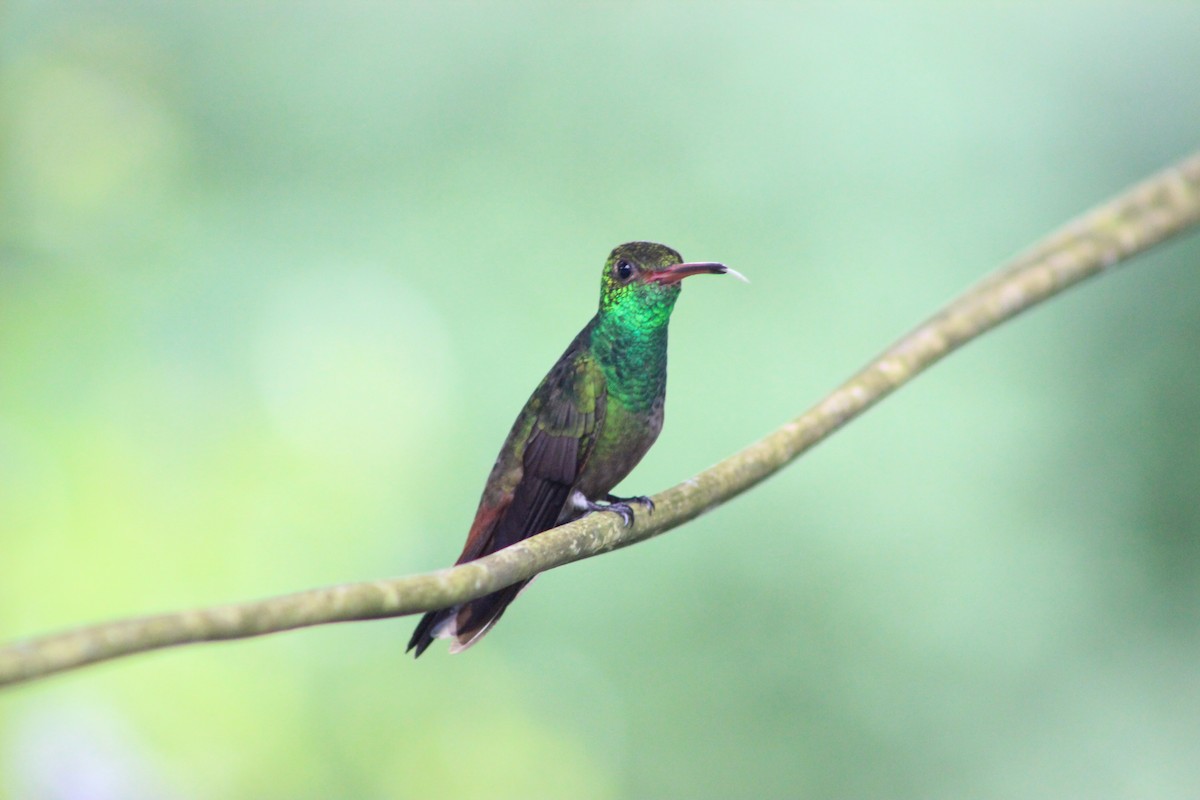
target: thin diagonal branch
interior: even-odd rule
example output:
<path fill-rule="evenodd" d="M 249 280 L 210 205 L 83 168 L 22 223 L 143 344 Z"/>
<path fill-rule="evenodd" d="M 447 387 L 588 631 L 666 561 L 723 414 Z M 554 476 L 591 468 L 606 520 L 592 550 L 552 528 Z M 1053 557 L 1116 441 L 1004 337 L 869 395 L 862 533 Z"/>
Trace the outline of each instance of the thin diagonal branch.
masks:
<path fill-rule="evenodd" d="M 651 515 L 638 515 L 632 527 L 623 527 L 612 514 L 592 515 L 534 537 L 472 563 L 427 574 L 318 589 L 256 601 L 110 622 L 0 646 L 0 687 L 121 656 L 192 642 L 249 637 L 319 624 L 397 616 L 441 608 L 478 597 L 557 566 L 639 542 L 679 526 L 751 488 L 957 348 L 1008 319 L 1070 287 L 1200 223 L 1200 156 L 1199 152 L 1129 190 L 1053 234 L 968 291 L 909 333 L 813 408 L 728 459 L 653 498 L 657 510 Z"/>

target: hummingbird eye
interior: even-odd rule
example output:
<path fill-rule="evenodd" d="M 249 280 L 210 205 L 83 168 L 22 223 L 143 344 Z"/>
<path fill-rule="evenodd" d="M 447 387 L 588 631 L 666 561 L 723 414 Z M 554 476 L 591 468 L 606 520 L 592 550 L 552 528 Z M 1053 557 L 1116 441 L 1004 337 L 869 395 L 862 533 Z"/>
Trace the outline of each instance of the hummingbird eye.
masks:
<path fill-rule="evenodd" d="M 627 260 L 619 260 L 616 265 L 616 274 L 619 279 L 623 281 L 626 281 L 630 279 L 634 273 L 634 268 Z"/>

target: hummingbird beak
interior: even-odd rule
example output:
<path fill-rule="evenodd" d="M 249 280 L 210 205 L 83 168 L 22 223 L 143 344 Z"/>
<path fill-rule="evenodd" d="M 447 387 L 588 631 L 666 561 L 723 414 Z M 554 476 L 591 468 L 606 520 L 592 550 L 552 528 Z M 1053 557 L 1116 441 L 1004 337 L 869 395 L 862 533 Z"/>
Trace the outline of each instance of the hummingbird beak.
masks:
<path fill-rule="evenodd" d="M 688 276 L 699 274 L 724 274 L 732 271 L 723 264 L 714 262 L 690 262 L 671 265 L 655 271 L 648 276 L 648 280 L 652 280 L 664 285 L 677 282 Z"/>

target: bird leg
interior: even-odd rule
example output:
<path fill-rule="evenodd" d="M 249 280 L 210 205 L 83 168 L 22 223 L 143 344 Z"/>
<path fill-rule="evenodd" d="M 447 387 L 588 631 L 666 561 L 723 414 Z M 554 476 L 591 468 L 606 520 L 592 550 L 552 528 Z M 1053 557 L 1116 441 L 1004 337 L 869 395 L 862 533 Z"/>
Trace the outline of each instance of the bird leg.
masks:
<path fill-rule="evenodd" d="M 655 504 L 649 496 L 639 495 L 641 496 L 621 497 L 611 494 L 605 494 L 605 500 L 610 503 L 623 504 L 627 506 L 631 503 L 638 503 L 644 505 L 650 514 L 655 510 Z"/>
<path fill-rule="evenodd" d="M 654 505 L 650 498 L 643 496 L 623 498 L 610 494 L 605 495 L 605 502 L 597 502 L 584 497 L 580 493 L 576 493 L 575 502 L 578 508 L 591 512 L 609 511 L 619 514 L 625 526 L 633 525 L 634 513 L 630 503 L 636 502 L 645 505 L 649 510 L 653 511 Z"/>
<path fill-rule="evenodd" d="M 609 511 L 617 513 L 621 518 L 626 527 L 632 525 L 634 517 L 633 511 L 629 504 L 622 502 L 596 502 L 588 500 L 584 503 L 584 507 L 589 513 L 596 512 Z"/>

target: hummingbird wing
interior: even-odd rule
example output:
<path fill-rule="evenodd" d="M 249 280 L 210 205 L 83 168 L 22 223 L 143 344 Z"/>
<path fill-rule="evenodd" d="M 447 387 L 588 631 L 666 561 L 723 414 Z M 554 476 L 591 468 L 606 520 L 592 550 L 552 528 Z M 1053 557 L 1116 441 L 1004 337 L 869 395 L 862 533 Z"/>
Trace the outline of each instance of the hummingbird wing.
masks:
<path fill-rule="evenodd" d="M 602 369 L 586 351 L 577 351 L 574 357 L 562 357 L 538 387 L 515 424 L 493 472 L 458 563 L 463 563 L 499 550 L 557 525 L 603 427 L 606 404 L 606 383 Z M 528 581 L 522 582 L 453 608 L 427 614 L 415 631 L 408 649 L 416 647 L 418 656 L 436 636 L 452 636 L 458 640 L 450 649 L 454 653 L 475 642 L 491 627 Z M 524 440 L 524 447 L 512 446 Z"/>
<path fill-rule="evenodd" d="M 590 356 L 582 353 L 573 358 L 561 359 L 538 387 L 515 424 L 486 488 L 463 551 L 456 563 L 463 563 L 501 549 L 555 525 L 593 449 L 603 424 L 606 405 L 606 383 L 603 372 Z"/>
<path fill-rule="evenodd" d="M 536 411 L 522 459 L 522 473 L 513 493 L 512 502 L 497 522 L 485 552 L 494 552 L 555 525 L 592 451 L 604 418 L 605 382 L 602 372 L 591 358 L 585 358 L 575 364 L 573 375 L 546 394 Z"/>

